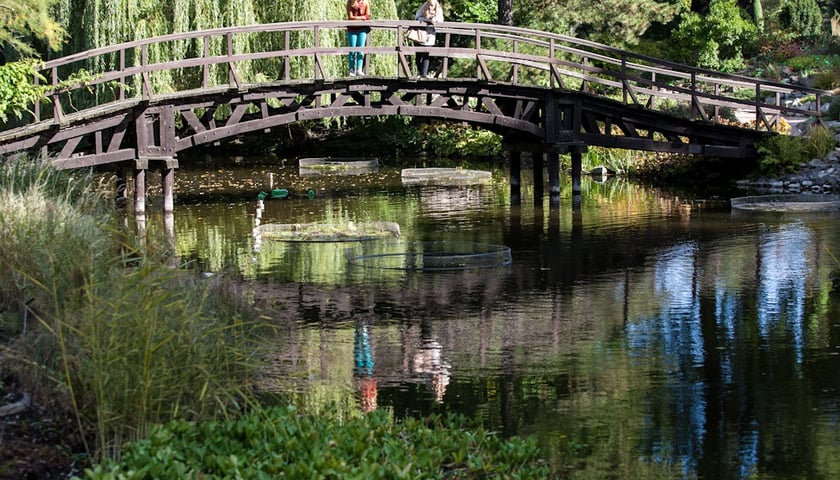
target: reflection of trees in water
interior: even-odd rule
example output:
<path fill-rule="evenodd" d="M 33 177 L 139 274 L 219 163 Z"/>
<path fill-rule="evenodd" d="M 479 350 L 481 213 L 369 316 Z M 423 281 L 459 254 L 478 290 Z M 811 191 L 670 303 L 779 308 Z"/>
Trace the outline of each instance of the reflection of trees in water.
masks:
<path fill-rule="evenodd" d="M 334 325 L 324 330 L 330 338 L 343 334 L 352 339 L 352 329 L 340 323 L 364 315 L 376 322 L 376 376 L 380 402 L 408 383 L 428 385 L 435 398 L 455 407 L 480 404 L 507 433 L 537 426 L 589 444 L 590 456 L 609 458 L 613 451 L 627 452 L 625 468 L 640 459 L 657 459 L 709 477 L 784 468 L 782 464 L 794 465 L 835 437 L 821 412 L 837 410 L 813 393 L 813 385 L 831 391 L 837 384 L 815 366 L 818 361 L 826 371 L 837 363 L 824 352 L 835 345 L 833 322 L 818 301 L 828 302 L 811 290 L 830 288 L 827 266 L 814 257 L 826 249 L 806 226 L 789 225 L 745 234 L 748 239 L 734 238 L 704 242 L 691 237 L 643 257 L 637 266 L 564 288 L 540 288 L 554 272 L 535 269 L 520 255 L 510 272 L 483 271 L 409 276 L 374 289 L 301 287 L 286 313 L 307 322 Z M 594 420 L 626 429 L 620 445 L 610 444 L 587 429 Z M 349 351 L 344 351 L 345 379 L 350 378 Z M 457 376 L 449 386 L 450 364 L 457 365 Z M 475 380 L 472 392 L 463 385 L 464 379 Z"/>
<path fill-rule="evenodd" d="M 813 254 L 820 254 L 813 233 L 802 225 L 792 224 L 758 233 L 755 248 L 750 245 L 722 250 L 687 241 L 659 253 L 651 272 L 653 281 L 648 289 L 636 283 L 634 298 L 656 299 L 657 309 L 631 311 L 626 331 L 629 354 L 659 376 L 662 371 L 675 372 L 652 384 L 644 412 L 646 423 L 644 449 L 650 457 L 666 459 L 702 476 L 719 477 L 724 471 L 744 477 L 753 475 L 761 468 L 794 472 L 811 478 L 813 471 L 801 470 L 802 453 L 815 450 L 812 431 L 814 419 L 802 407 L 810 381 L 802 366 L 821 341 L 808 327 L 809 285 L 820 285 L 819 266 Z M 729 458 L 729 470 L 721 466 L 719 458 Z M 819 318 L 818 307 L 811 318 Z M 793 449 L 779 444 L 798 445 Z"/>

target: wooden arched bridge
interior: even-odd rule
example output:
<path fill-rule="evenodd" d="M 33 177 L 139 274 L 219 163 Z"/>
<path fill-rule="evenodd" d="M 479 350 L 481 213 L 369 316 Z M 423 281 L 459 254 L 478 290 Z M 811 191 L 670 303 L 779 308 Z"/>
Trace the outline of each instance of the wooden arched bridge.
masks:
<path fill-rule="evenodd" d="M 573 179 L 580 174 L 580 153 L 592 146 L 753 159 L 757 141 L 777 128 L 782 117 L 816 115 L 827 92 L 693 68 L 562 35 L 501 25 L 446 23 L 437 26 L 437 46 L 422 47 L 407 43 L 404 34 L 416 21 L 371 21 L 363 75 L 350 77 L 347 71 L 344 32 L 350 21 L 263 24 L 174 34 L 95 49 L 45 62 L 35 83 L 47 86 L 47 103 L 34 105 L 19 123 L 0 126 L 0 156 L 32 151 L 48 155 L 60 169 L 110 164 L 134 169 L 136 192 L 144 192 L 143 173 L 152 164 L 164 169 L 165 208 L 171 208 L 172 182 L 178 153 L 196 146 L 252 133 L 270 134 L 272 128 L 299 121 L 344 116 L 402 115 L 467 122 L 501 134 L 509 150 L 572 155 Z M 430 79 L 418 79 L 412 72 L 413 54 L 426 51 L 440 64 Z M 736 111 L 750 119 L 747 124 L 735 125 L 723 114 Z M 551 186 L 557 185 L 557 166 L 548 161 Z"/>

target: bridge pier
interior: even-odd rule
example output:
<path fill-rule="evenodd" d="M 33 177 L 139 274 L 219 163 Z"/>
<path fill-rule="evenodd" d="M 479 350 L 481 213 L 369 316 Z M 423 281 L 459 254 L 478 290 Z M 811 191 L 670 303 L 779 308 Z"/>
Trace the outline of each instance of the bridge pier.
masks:
<path fill-rule="evenodd" d="M 582 153 L 587 151 L 587 144 L 577 141 L 576 142 L 545 145 L 547 144 L 506 143 L 506 148 L 510 153 L 510 179 L 512 201 L 519 198 L 519 193 L 521 189 L 521 154 L 524 150 L 530 153 L 532 159 L 535 207 L 540 208 L 542 204 L 544 192 L 544 169 L 547 165 L 550 203 L 554 205 L 559 203 L 561 189 L 560 178 L 560 155 L 570 153 L 572 166 L 571 170 L 572 190 L 573 195 L 580 195 L 581 191 L 582 159 Z"/>
<path fill-rule="evenodd" d="M 127 174 L 126 169 L 120 165 L 116 170 L 115 174 L 116 178 L 115 195 L 115 203 L 118 209 L 122 209 L 127 205 L 128 199 Z"/>
<path fill-rule="evenodd" d="M 511 151 L 509 160 L 510 164 L 509 168 L 510 172 L 509 176 L 511 199 L 511 203 L 518 206 L 521 202 L 521 163 L 522 151 Z"/>
<path fill-rule="evenodd" d="M 168 157 L 143 157 L 124 164 L 121 170 L 117 172 L 117 182 L 118 202 L 121 195 L 127 205 L 127 194 L 125 190 L 125 179 L 128 175 L 128 171 L 133 168 L 134 192 L 134 219 L 136 227 L 137 237 L 141 245 L 145 245 L 147 226 L 146 212 L 147 194 L 146 172 L 152 166 L 160 169 L 163 195 L 163 229 L 169 248 L 173 252 L 175 251 L 174 220 L 174 176 L 179 162 L 172 156 Z M 178 262 L 173 253 L 173 265 Z"/>
<path fill-rule="evenodd" d="M 544 153 L 532 153 L 534 192 L 534 202 L 535 208 L 542 208 L 543 197 L 544 193 L 544 178 L 543 174 L 544 166 Z"/>
<path fill-rule="evenodd" d="M 559 203 L 560 191 L 560 157 L 558 153 L 548 153 L 548 163 L 549 197 L 549 203 L 552 205 Z"/>
<path fill-rule="evenodd" d="M 571 154 L 571 166 L 572 188 L 572 195 L 581 195 L 582 156 L 580 151 L 572 151 Z"/>
<path fill-rule="evenodd" d="M 163 204 L 164 213 L 170 213 L 174 212 L 174 181 L 175 171 L 178 167 L 178 160 L 173 157 L 146 157 L 135 160 L 134 165 L 134 185 L 135 215 L 145 215 L 146 209 L 146 171 L 149 169 L 152 162 L 158 163 L 161 172 L 162 190 L 164 199 Z"/>
<path fill-rule="evenodd" d="M 174 211 L 174 181 L 175 171 L 178 166 L 178 161 L 173 158 L 166 158 L 162 167 L 162 177 L 164 201 L 164 214 L 172 214 Z"/>
<path fill-rule="evenodd" d="M 135 161 L 134 178 L 134 212 L 137 217 L 145 217 L 146 203 L 146 171 L 148 167 L 148 160 L 139 159 Z"/>

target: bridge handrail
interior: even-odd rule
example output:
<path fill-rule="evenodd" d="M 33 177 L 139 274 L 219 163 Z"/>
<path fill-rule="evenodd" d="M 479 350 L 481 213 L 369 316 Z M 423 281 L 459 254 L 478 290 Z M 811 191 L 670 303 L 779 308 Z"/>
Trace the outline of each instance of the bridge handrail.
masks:
<path fill-rule="evenodd" d="M 462 78 L 570 89 L 569 81 L 580 82 L 573 88 L 654 109 L 654 100 L 660 97 L 687 102 L 695 118 L 719 122 L 719 107 L 750 109 L 755 116 L 754 129 L 775 129 L 781 115 L 819 116 L 823 96 L 831 94 L 827 91 L 688 66 L 565 35 L 503 25 L 447 22 L 437 25 L 438 36 L 444 38 L 434 47 L 406 45 L 403 35 L 407 28 L 418 25 L 416 21 L 394 20 L 373 20 L 366 23 L 375 31 L 391 34 L 391 40 L 363 47 L 367 55 L 392 55 L 397 57 L 397 76 L 409 76 L 407 56 L 422 50 L 442 59 L 444 74 L 450 74 L 449 65 L 459 58 L 476 62 L 475 75 Z M 270 59 L 287 62 L 300 56 L 313 60 L 314 70 L 305 78 L 289 78 L 288 71 L 278 73 L 278 80 L 325 80 L 319 70 L 321 57 L 346 55 L 351 49 L 342 43 L 320 45 L 323 32 L 341 31 L 357 22 L 338 20 L 261 24 L 176 33 L 98 48 L 43 62 L 42 71 L 53 89 L 48 95 L 53 105 L 52 114 L 42 118 L 40 105 L 33 105 L 32 115 L 27 124 L 64 122 L 68 101 L 61 96 L 80 95 L 89 90 L 94 97 L 93 108 L 126 100 L 126 81 L 133 77 L 140 88 L 133 98 L 151 99 L 163 93 L 154 91 L 149 75 L 159 71 L 203 68 L 202 88 L 211 88 L 208 69 L 215 66 L 225 66 L 228 73 L 227 88 L 240 88 L 244 81 L 238 77 L 236 63 Z M 179 42 L 204 42 L 196 56 L 151 62 L 148 58 L 149 49 L 157 45 Z M 233 36 L 282 32 L 285 36 L 282 48 L 238 52 Z M 63 79 L 79 69 L 73 65 L 99 59 L 110 66 L 83 82 L 61 87 Z M 117 81 L 115 99 L 100 103 L 94 88 Z M 784 96 L 815 97 L 815 109 L 783 104 Z M 312 35 L 312 44 L 291 47 L 289 36 L 294 32 Z M 225 42 L 224 54 L 208 55 L 211 41 Z M 499 67 L 508 70 L 508 79 L 492 78 Z M 518 76 L 518 68 L 531 69 L 530 81 Z M 9 132 L 9 126 L 0 126 L 0 137 Z M 749 91 L 749 95 L 734 95 L 737 89 Z M 494 70 L 487 62 L 501 63 Z M 710 117 L 704 108 L 715 109 Z M 641 101 L 640 95 L 647 96 L 647 102 Z M 125 64 L 133 56 L 132 65 Z"/>

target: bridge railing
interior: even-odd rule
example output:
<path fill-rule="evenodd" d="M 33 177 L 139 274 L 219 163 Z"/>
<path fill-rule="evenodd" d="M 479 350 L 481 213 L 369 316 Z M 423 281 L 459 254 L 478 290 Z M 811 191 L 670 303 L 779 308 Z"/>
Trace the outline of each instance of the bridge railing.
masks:
<path fill-rule="evenodd" d="M 679 111 L 700 121 L 721 122 L 727 109 L 745 112 L 754 120 L 751 129 L 776 130 L 781 116 L 818 116 L 824 99 L 830 92 L 690 67 L 563 35 L 508 26 L 446 22 L 437 26 L 437 44 L 433 47 L 416 46 L 405 40 L 405 32 L 419 22 L 382 20 L 366 22 L 372 29 L 365 52 L 365 74 L 376 77 L 413 78 L 412 55 L 427 51 L 438 63 L 432 75 L 440 79 L 506 83 L 542 88 L 576 90 L 649 109 Z M 84 119 L 105 108 L 119 108 L 139 102 L 199 90 L 251 88 L 255 85 L 288 82 L 350 81 L 345 64 L 350 49 L 343 39 L 347 26 L 358 22 L 332 21 L 265 24 L 172 34 L 100 48 L 45 62 L 41 71 L 50 86 L 46 108 L 36 103 L 20 125 L 0 125 L 0 137 L 37 128 Z"/>

